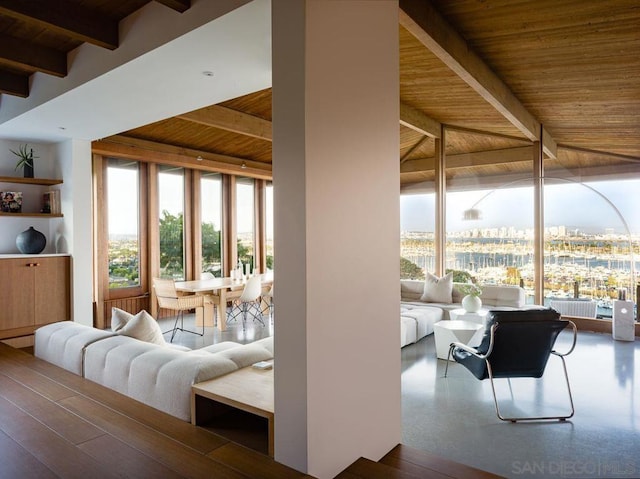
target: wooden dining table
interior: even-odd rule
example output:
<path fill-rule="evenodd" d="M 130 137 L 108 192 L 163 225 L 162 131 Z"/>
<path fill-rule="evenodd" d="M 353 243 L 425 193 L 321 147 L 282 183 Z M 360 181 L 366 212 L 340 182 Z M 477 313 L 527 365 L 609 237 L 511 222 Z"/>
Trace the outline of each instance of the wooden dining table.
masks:
<path fill-rule="evenodd" d="M 193 293 L 207 296 L 205 303 L 203 318 L 204 324 L 213 326 L 215 324 L 222 331 L 226 330 L 226 324 L 227 320 L 226 307 L 228 301 L 238 298 L 241 294 L 247 281 L 246 277 L 240 280 L 227 277 L 185 281 L 177 281 L 175 284 L 176 290 L 181 293 Z M 273 283 L 273 272 L 260 274 L 262 287 L 264 293 Z M 218 311 L 217 318 L 217 325 L 215 322 L 214 305 Z"/>

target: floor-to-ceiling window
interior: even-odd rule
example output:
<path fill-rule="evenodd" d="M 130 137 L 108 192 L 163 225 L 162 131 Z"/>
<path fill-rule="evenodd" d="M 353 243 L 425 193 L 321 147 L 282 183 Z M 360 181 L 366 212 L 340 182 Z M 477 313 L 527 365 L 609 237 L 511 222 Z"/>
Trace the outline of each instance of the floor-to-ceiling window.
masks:
<path fill-rule="evenodd" d="M 529 179 L 495 188 L 466 191 L 454 191 L 447 194 L 447 224 L 446 269 L 455 271 L 458 280 L 470 280 L 483 284 L 510 284 L 523 286 L 532 302 L 534 278 L 533 245 L 533 188 Z"/>
<path fill-rule="evenodd" d="M 544 288 L 546 301 L 561 299 L 577 299 L 597 302 L 597 316 L 611 318 L 613 301 L 620 296 L 630 298 L 639 279 L 640 241 L 640 216 L 635 199 L 640 191 L 640 178 L 619 179 L 614 181 L 588 181 L 582 182 L 572 178 L 548 177 L 545 181 L 545 243 Z"/>
<path fill-rule="evenodd" d="M 435 222 L 435 193 L 420 193 L 402 195 L 400 200 L 401 238 L 400 266 L 401 266 L 401 279 L 421 279 L 425 277 L 425 272 L 434 272 L 435 256 L 434 236 Z"/>
<path fill-rule="evenodd" d="M 106 174 L 106 193 L 108 217 L 107 225 L 109 285 L 110 289 L 135 287 L 140 285 L 141 274 L 140 253 L 141 249 L 140 238 L 140 217 L 139 192 L 140 175 L 138 162 L 129 160 L 109 159 L 107 163 Z"/>
<path fill-rule="evenodd" d="M 185 278 L 185 249 L 184 226 L 184 168 L 160 165 L 158 175 L 159 232 L 160 246 L 160 272 L 163 277 L 169 277 L 180 280 Z"/>
<path fill-rule="evenodd" d="M 274 242 L 273 201 L 273 186 L 271 182 L 269 182 L 266 187 L 265 216 L 266 231 L 265 240 L 265 244 L 266 264 L 267 270 L 273 270 L 274 266 L 274 252 L 273 248 Z"/>
<path fill-rule="evenodd" d="M 255 206 L 254 181 L 252 178 L 238 177 L 236 180 L 236 214 L 237 252 L 238 262 L 243 264 L 244 269 L 248 263 L 250 272 L 254 266 L 255 224 Z"/>
<path fill-rule="evenodd" d="M 203 173 L 200 180 L 201 196 L 201 203 L 200 207 L 201 215 L 201 233 L 202 259 L 201 272 L 209 272 L 218 277 L 222 276 L 222 256 L 223 254 L 222 243 L 222 181 L 221 174 L 217 173 Z"/>

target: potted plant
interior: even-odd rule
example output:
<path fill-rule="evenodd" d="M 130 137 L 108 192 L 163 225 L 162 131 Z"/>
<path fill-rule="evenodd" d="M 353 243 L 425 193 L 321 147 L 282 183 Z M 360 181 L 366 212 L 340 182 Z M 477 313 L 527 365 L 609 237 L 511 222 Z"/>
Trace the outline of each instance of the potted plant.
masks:
<path fill-rule="evenodd" d="M 480 310 L 482 306 L 482 302 L 479 296 L 482 292 L 481 288 L 475 284 L 471 283 L 464 283 L 456 286 L 461 293 L 465 295 L 462 299 L 461 303 L 463 308 L 468 312 L 476 312 Z"/>
<path fill-rule="evenodd" d="M 34 178 L 34 159 L 38 157 L 34 156 L 33 149 L 28 147 L 28 144 L 24 144 L 19 147 L 18 151 L 10 150 L 11 152 L 19 158 L 19 160 L 15 167 L 16 171 L 19 168 L 23 168 L 24 178 Z"/>

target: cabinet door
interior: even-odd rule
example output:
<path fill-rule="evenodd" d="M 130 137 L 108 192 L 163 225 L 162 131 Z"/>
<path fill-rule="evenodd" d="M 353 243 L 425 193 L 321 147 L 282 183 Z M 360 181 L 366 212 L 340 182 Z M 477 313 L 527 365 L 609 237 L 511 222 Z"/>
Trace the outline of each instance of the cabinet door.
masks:
<path fill-rule="evenodd" d="M 27 259 L 2 259 L 0 263 L 0 330 L 8 330 L 25 327 L 30 327 L 34 325 L 34 312 L 35 308 L 33 296 L 35 268 L 28 266 L 33 262 Z"/>
<path fill-rule="evenodd" d="M 69 320 L 70 306 L 69 307 L 70 287 L 70 264 L 69 257 L 50 257 L 38 258 L 32 262 L 39 264 L 34 268 L 35 276 L 35 285 L 34 289 L 35 307 L 34 321 L 35 325 L 40 325 L 58 321 Z"/>

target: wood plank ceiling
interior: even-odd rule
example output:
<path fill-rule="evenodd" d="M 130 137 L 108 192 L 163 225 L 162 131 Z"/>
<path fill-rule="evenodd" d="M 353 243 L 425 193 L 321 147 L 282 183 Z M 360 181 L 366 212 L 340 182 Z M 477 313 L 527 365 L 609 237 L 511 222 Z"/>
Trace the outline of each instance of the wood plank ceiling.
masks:
<path fill-rule="evenodd" d="M 584 178 L 640 175 L 640 6 L 636 0 L 519 0 L 400 0 L 400 141 L 398 159 L 401 163 L 401 182 L 403 186 L 434 180 L 435 140 L 443 124 L 446 132 L 447 178 L 453 186 L 480 185 L 485 176 L 500 182 L 512 175 L 530 175 L 532 170 L 532 140 L 538 139 L 542 127 L 548 175 Z M 60 57 L 86 40 L 106 48 L 117 48 L 117 22 L 145 4 L 146 0 L 58 0 L 55 5 L 64 5 L 65 16 L 45 0 L 27 2 L 0 0 L 0 70 L 0 91 L 12 94 L 25 94 L 25 78 L 35 71 L 61 75 L 67 74 Z M 251 167 L 263 172 L 271 168 L 271 93 L 269 89 L 131 130 L 101 141 L 203 157 L 205 161 L 226 161 Z M 183 11 L 189 8 L 190 0 L 162 0 L 168 7 Z"/>

